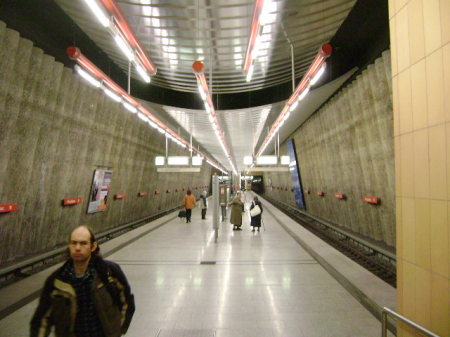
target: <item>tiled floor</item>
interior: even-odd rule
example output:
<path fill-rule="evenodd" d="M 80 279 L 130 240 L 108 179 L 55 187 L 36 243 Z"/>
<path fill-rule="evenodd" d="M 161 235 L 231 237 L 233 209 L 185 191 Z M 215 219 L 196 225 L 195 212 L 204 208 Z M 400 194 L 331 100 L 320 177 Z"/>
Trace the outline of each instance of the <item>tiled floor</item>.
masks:
<path fill-rule="evenodd" d="M 180 219 L 176 219 L 145 236 L 109 257 L 120 264 L 128 278 L 136 298 L 137 310 L 127 335 L 133 337 L 308 337 L 360 337 L 379 336 L 381 332 L 380 323 L 350 295 L 285 232 L 267 212 L 263 216 L 267 230 L 254 233 L 250 231 L 248 213 L 244 214 L 243 231 L 232 231 L 227 219 L 221 225 L 218 243 L 214 243 L 210 209 L 207 214 L 208 220 L 201 220 L 200 209 L 193 211 L 192 222 L 187 224 Z M 37 302 L 35 301 L 0 321 L 0 337 L 17 337 L 28 336 L 28 323 Z"/>

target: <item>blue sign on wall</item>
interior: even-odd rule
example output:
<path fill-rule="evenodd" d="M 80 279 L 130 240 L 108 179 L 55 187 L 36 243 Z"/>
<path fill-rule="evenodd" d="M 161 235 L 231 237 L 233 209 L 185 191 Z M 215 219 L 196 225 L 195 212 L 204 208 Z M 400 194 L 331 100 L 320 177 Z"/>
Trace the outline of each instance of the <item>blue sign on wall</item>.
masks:
<path fill-rule="evenodd" d="M 300 175 L 299 169 L 297 163 L 297 158 L 294 140 L 290 139 L 287 143 L 287 152 L 290 158 L 289 169 L 292 179 L 293 185 L 296 204 L 300 209 L 306 209 Z"/>

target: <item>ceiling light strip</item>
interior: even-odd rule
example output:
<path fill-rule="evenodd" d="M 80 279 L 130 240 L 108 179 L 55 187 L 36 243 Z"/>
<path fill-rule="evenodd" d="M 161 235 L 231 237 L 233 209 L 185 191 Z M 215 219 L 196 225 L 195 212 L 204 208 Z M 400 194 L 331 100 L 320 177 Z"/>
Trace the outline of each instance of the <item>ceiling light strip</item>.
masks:
<path fill-rule="evenodd" d="M 144 114 L 148 119 L 150 126 L 155 127 L 163 134 L 165 134 L 172 140 L 185 148 L 188 148 L 207 159 L 210 164 L 225 174 L 226 172 L 222 167 L 199 150 L 191 146 L 190 143 L 185 140 L 172 130 L 165 124 L 156 117 L 146 108 L 140 104 L 135 98 L 131 96 L 88 59 L 84 56 L 78 48 L 71 46 L 66 49 L 67 56 L 78 64 L 87 75 L 90 76 L 95 83 L 102 83 L 98 87 L 104 86 L 102 88 L 109 90 L 111 94 L 116 95 L 121 98 L 121 100 L 125 107 L 134 107 L 133 112 L 138 114 L 139 118 L 145 121 Z M 109 95 L 113 100 L 118 101 L 118 99 Z M 92 81 L 91 83 L 97 87 Z"/>
<path fill-rule="evenodd" d="M 230 152 L 225 140 L 224 134 L 222 130 L 216 114 L 209 89 L 207 84 L 205 75 L 203 70 L 204 68 L 202 61 L 195 61 L 192 66 L 195 76 L 196 77 L 200 95 L 203 101 L 205 106 L 205 110 L 207 111 L 209 120 L 213 129 L 216 134 L 218 140 L 232 168 L 233 172 L 237 175 L 237 171 L 233 163 Z"/>
<path fill-rule="evenodd" d="M 260 23 L 260 18 L 264 4 L 264 0 L 256 0 L 255 3 L 253 14 L 252 22 L 250 31 L 250 35 L 243 66 L 243 69 L 246 74 L 248 73 L 251 67 L 252 63 L 252 56 L 254 49 L 256 45 L 256 41 L 259 35 Z"/>
<path fill-rule="evenodd" d="M 131 28 L 130 27 L 123 13 L 117 4 L 115 0 L 99 0 L 108 11 L 110 15 L 112 15 L 115 20 L 114 20 L 117 27 L 130 46 L 136 51 L 136 54 L 144 67 L 150 75 L 155 75 L 157 71 L 156 67 L 155 67 Z"/>
<path fill-rule="evenodd" d="M 332 50 L 332 46 L 329 44 L 323 44 L 319 50 L 319 51 L 308 70 L 300 82 L 297 86 L 273 124 L 262 144 L 256 156 L 260 156 L 264 151 L 276 133 L 288 118 L 292 110 L 297 106 L 298 102 L 304 98 L 310 89 L 311 83 L 311 79 L 315 78 L 314 84 L 317 81 L 316 74 L 323 73 L 323 68 L 325 65 L 326 58 L 330 57 Z"/>

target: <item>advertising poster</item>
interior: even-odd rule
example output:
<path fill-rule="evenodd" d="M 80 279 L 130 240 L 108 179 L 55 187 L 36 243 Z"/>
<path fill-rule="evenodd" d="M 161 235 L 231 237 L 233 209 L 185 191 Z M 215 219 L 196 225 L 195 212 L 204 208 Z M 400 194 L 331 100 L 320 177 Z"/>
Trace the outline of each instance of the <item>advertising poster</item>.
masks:
<path fill-rule="evenodd" d="M 287 142 L 287 151 L 290 158 L 289 169 L 291 176 L 293 184 L 295 200 L 298 207 L 302 209 L 306 209 L 301 181 L 301 179 L 297 161 L 297 156 L 294 141 L 295 140 L 291 139 Z"/>
<path fill-rule="evenodd" d="M 87 214 L 92 213 L 103 211 L 106 209 L 107 205 L 108 194 L 110 190 L 112 171 L 103 169 L 98 169 L 94 171 L 94 174 L 89 201 Z"/>

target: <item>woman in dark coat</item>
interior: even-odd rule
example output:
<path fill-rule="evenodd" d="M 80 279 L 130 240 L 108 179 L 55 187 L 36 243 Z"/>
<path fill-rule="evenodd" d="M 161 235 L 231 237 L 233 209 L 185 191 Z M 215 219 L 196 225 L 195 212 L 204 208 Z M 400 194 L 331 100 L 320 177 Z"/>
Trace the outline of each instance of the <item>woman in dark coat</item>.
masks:
<path fill-rule="evenodd" d="M 242 213 L 244 204 L 241 200 L 241 194 L 239 191 L 235 196 L 233 200 L 229 203 L 229 206 L 231 206 L 231 210 L 230 223 L 233 224 L 233 230 L 241 230 L 242 220 Z"/>
<path fill-rule="evenodd" d="M 261 202 L 259 201 L 257 196 L 255 196 L 253 201 L 250 207 L 250 211 L 257 205 L 258 205 L 261 211 L 260 214 L 259 214 L 255 216 L 251 216 L 251 221 L 250 225 L 252 226 L 252 231 L 256 231 L 255 230 L 256 227 L 258 232 L 259 231 L 261 226 L 262 214 L 263 210 Z"/>

